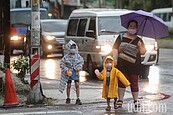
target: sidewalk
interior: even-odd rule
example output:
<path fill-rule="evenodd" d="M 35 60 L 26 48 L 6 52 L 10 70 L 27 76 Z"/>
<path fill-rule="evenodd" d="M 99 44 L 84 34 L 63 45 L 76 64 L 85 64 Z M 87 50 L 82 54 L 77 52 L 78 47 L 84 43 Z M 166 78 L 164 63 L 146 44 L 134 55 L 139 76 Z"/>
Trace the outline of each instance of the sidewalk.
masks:
<path fill-rule="evenodd" d="M 102 90 L 102 82 L 96 83 L 91 83 L 85 82 L 80 84 L 80 98 L 83 104 L 90 104 L 94 103 L 105 102 L 106 104 L 105 98 L 104 100 L 101 96 Z M 58 89 L 59 80 L 58 83 L 55 87 L 58 87 L 54 89 L 53 88 L 49 89 L 45 88 L 44 84 L 42 84 L 43 88 L 43 92 L 46 97 L 56 99 L 59 101 L 54 105 L 65 104 L 66 96 L 66 92 L 65 90 L 63 94 L 61 94 Z M 153 100 L 159 100 L 165 97 L 162 95 L 156 92 L 152 93 L 147 92 L 145 91 L 145 87 L 147 87 L 148 83 L 149 82 L 141 81 L 139 82 L 140 90 L 139 95 L 139 99 L 144 100 L 152 101 Z M 132 97 L 130 89 L 130 87 L 129 86 L 126 90 L 124 98 L 124 101 L 132 101 Z M 71 92 L 71 103 L 75 103 L 76 99 L 76 97 L 74 83 L 72 83 Z"/>

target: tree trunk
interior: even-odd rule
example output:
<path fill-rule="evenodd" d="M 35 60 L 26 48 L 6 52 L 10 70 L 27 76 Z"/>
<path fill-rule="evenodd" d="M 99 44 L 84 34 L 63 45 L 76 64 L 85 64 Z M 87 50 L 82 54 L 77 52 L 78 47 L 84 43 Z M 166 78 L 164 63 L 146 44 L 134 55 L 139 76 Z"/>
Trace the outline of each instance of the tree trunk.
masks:
<path fill-rule="evenodd" d="M 61 0 L 61 18 L 64 18 L 64 2 L 65 1 Z"/>
<path fill-rule="evenodd" d="M 99 0 L 99 8 L 103 7 L 101 5 L 101 0 Z"/>
<path fill-rule="evenodd" d="M 146 12 L 147 9 L 146 8 L 146 0 L 143 0 L 143 8 Z"/>

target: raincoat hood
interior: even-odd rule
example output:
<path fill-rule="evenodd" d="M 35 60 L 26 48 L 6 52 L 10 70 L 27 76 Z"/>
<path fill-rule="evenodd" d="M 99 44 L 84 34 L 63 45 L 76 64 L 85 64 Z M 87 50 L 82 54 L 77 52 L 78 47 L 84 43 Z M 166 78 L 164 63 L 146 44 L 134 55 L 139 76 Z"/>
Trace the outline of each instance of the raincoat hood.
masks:
<path fill-rule="evenodd" d="M 104 61 L 103 66 L 104 70 L 106 70 L 106 61 L 107 59 L 111 59 L 112 61 L 112 69 L 114 66 L 114 60 L 112 56 L 107 56 Z"/>
<path fill-rule="evenodd" d="M 76 45 L 76 49 L 78 54 L 78 47 L 76 43 L 74 41 L 70 40 L 67 44 L 67 53 L 69 54 L 70 53 L 70 49 L 72 45 Z"/>

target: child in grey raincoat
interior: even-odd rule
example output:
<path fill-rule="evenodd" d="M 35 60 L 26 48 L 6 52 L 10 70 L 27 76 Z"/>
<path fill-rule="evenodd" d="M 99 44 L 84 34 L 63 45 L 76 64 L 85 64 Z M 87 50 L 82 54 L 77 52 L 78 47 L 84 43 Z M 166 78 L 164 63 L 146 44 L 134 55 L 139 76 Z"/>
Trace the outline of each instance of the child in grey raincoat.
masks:
<path fill-rule="evenodd" d="M 74 41 L 70 40 L 67 45 L 67 50 L 68 50 L 66 55 L 61 59 L 60 63 L 61 73 L 61 77 L 59 90 L 62 94 L 65 88 L 67 83 L 67 96 L 66 103 L 69 104 L 71 100 L 70 97 L 70 93 L 71 83 L 73 79 L 75 83 L 76 93 L 77 98 L 76 100 L 76 104 L 80 105 L 82 104 L 79 98 L 79 71 L 83 70 L 82 69 L 82 67 L 84 63 L 83 59 L 78 53 L 78 47 L 76 43 Z"/>

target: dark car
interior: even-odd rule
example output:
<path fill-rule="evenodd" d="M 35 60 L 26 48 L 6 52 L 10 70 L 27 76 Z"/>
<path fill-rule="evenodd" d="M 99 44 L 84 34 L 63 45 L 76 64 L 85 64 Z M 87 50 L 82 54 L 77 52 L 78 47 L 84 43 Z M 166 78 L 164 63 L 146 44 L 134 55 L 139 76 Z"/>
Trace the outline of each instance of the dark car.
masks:
<path fill-rule="evenodd" d="M 11 20 L 10 18 L 11 23 L 10 34 L 10 38 L 11 54 L 12 54 L 14 49 L 19 50 L 23 50 L 24 53 L 27 49 L 26 48 L 27 42 L 26 44 L 27 40 L 27 36 L 26 36 L 29 31 L 29 30 L 31 23 L 31 8 L 12 8 L 14 9 L 10 9 L 10 16 Z M 43 19 L 47 19 L 48 15 L 47 13 L 47 9 L 43 8 L 40 8 L 40 18 Z"/>
<path fill-rule="evenodd" d="M 43 57 L 47 57 L 48 54 L 56 53 L 60 53 L 63 54 L 63 52 L 64 38 L 67 24 L 67 20 L 61 19 L 48 19 L 44 20 L 41 20 L 41 56 Z"/>

